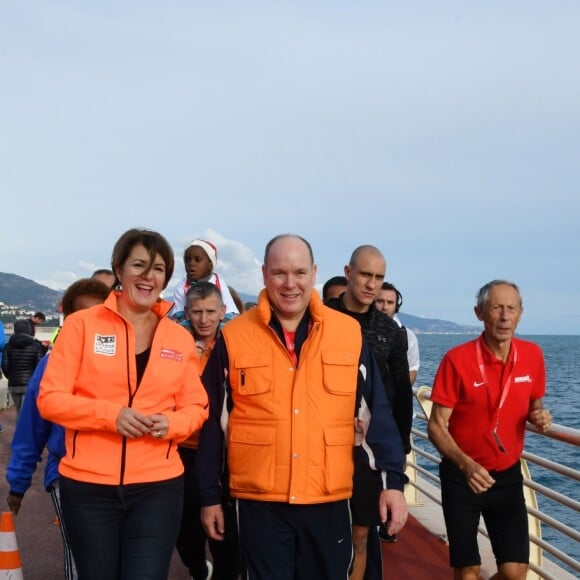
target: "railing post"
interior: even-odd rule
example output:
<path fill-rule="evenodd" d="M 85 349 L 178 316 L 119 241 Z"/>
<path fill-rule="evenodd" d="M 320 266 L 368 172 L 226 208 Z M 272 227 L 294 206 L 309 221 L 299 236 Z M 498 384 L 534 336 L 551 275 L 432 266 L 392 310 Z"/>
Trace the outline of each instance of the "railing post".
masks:
<path fill-rule="evenodd" d="M 416 484 L 417 478 L 417 473 L 415 468 L 412 466 L 416 464 L 416 456 L 415 452 L 412 448 L 406 457 L 406 465 L 405 474 L 409 479 L 409 483 L 406 484 L 404 488 L 404 495 L 408 506 L 422 506 L 423 502 L 419 498 L 418 488 L 410 483 Z M 411 445 L 413 445 L 413 439 L 411 434 Z"/>
<path fill-rule="evenodd" d="M 535 544 L 530 541 L 530 564 L 535 564 L 538 568 L 542 568 L 543 562 L 543 551 L 540 546 Z M 528 528 L 530 538 L 534 537 L 541 538 L 541 523 L 538 518 L 528 513 Z M 526 506 L 538 510 L 537 498 L 535 490 L 525 485 L 523 488 Z M 522 458 L 520 461 L 522 473 L 524 480 L 532 480 L 528 465 L 525 459 Z M 542 578 L 538 574 L 529 568 L 525 580 L 539 580 Z"/>
<path fill-rule="evenodd" d="M 430 400 L 425 395 L 430 393 L 431 389 L 426 386 L 418 387 L 416 397 L 426 417 L 429 418 L 432 404 Z M 419 491 L 416 485 L 407 484 L 404 491 L 406 501 L 409 506 L 420 506 L 424 504 L 419 498 Z M 408 467 L 406 468 L 405 473 L 411 482 L 416 483 L 417 479 L 417 470 L 410 464 L 416 464 L 416 455 L 413 448 L 406 458 Z M 411 435 L 411 443 L 413 446 L 413 440 Z"/>

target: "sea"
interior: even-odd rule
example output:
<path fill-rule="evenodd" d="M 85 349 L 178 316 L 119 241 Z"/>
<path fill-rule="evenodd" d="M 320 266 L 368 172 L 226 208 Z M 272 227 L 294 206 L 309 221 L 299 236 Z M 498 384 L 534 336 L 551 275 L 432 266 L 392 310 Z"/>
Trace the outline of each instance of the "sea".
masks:
<path fill-rule="evenodd" d="M 580 335 L 569 336 L 559 335 L 522 335 L 518 337 L 537 343 L 542 348 L 545 358 L 547 374 L 547 387 L 543 405 L 551 410 L 554 423 L 575 429 L 580 430 Z M 444 334 L 417 334 L 420 350 L 421 365 L 415 386 L 432 385 L 436 371 L 443 355 L 453 346 L 474 339 L 476 335 Z M 531 433 L 527 433 L 525 451 L 544 457 L 580 472 L 580 448 Z M 532 478 L 536 482 L 565 495 L 576 501 L 580 501 L 580 485 L 572 479 L 564 477 L 528 462 Z M 580 530 L 580 516 L 577 512 L 537 493 L 539 510 L 576 530 Z M 546 525 L 542 525 L 542 538 L 575 559 L 580 561 L 580 543 Z M 423 460 L 419 459 L 419 463 L 432 470 Z M 424 431 L 424 424 L 418 424 L 419 429 Z M 424 447 L 433 453 L 433 448 Z"/>

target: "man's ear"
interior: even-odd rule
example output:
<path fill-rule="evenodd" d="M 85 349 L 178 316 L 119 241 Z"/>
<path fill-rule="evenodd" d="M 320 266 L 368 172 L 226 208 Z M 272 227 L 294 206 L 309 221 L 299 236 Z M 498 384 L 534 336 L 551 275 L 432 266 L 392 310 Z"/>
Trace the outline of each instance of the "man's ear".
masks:
<path fill-rule="evenodd" d="M 476 306 L 474 308 L 474 312 L 478 320 L 483 321 L 483 314 L 481 310 Z"/>

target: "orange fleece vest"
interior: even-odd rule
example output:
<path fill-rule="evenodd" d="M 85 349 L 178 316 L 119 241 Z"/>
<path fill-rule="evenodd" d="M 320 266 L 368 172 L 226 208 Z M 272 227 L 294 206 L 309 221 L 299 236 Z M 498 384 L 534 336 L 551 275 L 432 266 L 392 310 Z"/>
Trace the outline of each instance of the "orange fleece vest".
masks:
<path fill-rule="evenodd" d="M 229 380 L 232 390 L 233 408 L 229 417 L 227 441 L 231 494 L 238 498 L 306 504 L 329 502 L 349 498 L 352 492 L 354 428 L 358 367 L 362 343 L 360 326 L 354 319 L 323 306 L 317 293 L 313 291 L 309 307 L 312 319 L 312 328 L 301 350 L 298 366 L 294 365 L 285 346 L 268 324 L 271 314 L 270 305 L 263 290 L 257 307 L 224 325 L 223 332 L 229 358 Z"/>

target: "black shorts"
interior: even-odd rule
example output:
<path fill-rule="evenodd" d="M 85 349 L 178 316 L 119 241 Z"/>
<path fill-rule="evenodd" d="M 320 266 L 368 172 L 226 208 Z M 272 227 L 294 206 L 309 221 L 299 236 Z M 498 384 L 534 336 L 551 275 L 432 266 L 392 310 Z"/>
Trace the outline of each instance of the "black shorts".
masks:
<path fill-rule="evenodd" d="M 440 465 L 443 509 L 450 550 L 450 565 L 455 568 L 480 565 L 481 561 L 477 541 L 477 530 L 481 514 L 484 519 L 494 554 L 498 565 L 508 562 L 529 563 L 529 537 L 527 515 L 523 490 L 523 480 L 519 461 L 507 470 L 490 472 L 496 483 L 484 493 L 476 494 L 469 487 L 463 473 L 449 461 L 443 460 Z"/>
<path fill-rule="evenodd" d="M 380 479 L 380 473 L 371 469 L 363 463 L 355 460 L 355 464 L 353 482 L 353 493 L 350 504 L 353 525 L 364 526 L 368 527 L 380 524 L 379 503 L 379 498 L 382 487 Z"/>

